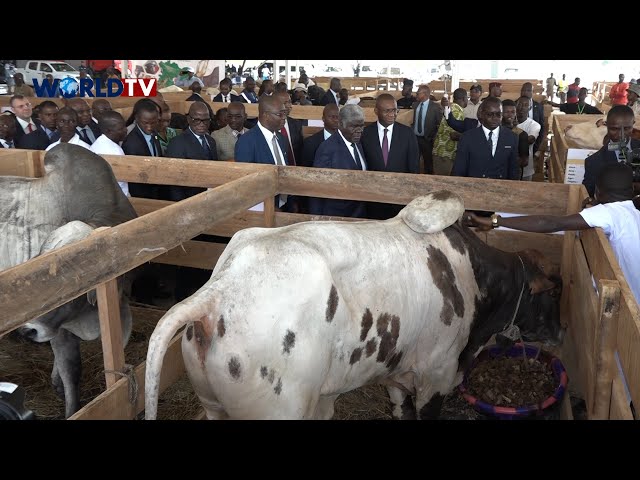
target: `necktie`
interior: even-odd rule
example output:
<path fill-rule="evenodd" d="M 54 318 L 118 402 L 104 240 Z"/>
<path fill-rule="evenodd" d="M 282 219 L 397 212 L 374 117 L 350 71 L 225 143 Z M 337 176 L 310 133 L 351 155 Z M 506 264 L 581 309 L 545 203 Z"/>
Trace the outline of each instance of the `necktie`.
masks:
<path fill-rule="evenodd" d="M 29 123 L 28 126 L 28 133 L 32 133 L 35 130 L 32 123 Z"/>
<path fill-rule="evenodd" d="M 79 133 L 82 140 L 88 144 L 91 145 L 91 142 L 88 136 L 86 131 L 86 127 L 82 128 L 81 128 Z"/>
<path fill-rule="evenodd" d="M 288 156 L 287 161 L 288 159 L 287 164 L 289 165 L 296 166 L 295 157 L 292 150 L 290 141 L 285 127 L 281 128 L 281 132 L 284 137 L 286 141 L 287 147 L 287 154 Z"/>
<path fill-rule="evenodd" d="M 418 110 L 417 115 L 418 115 L 417 128 L 418 135 L 423 135 L 423 121 L 422 119 L 423 103 L 421 103 Z"/>
<path fill-rule="evenodd" d="M 491 157 L 493 157 L 493 150 L 492 131 L 490 131 L 488 137 L 488 144 L 490 152 Z"/>
<path fill-rule="evenodd" d="M 387 166 L 388 156 L 389 147 L 387 134 L 388 130 L 389 129 L 385 128 L 382 143 L 382 154 L 385 166 L 386 167 Z"/>
<path fill-rule="evenodd" d="M 9 141 L 5 140 L 7 147 L 5 148 L 14 148 L 14 146 L 13 141 Z"/>
<path fill-rule="evenodd" d="M 278 146 L 277 138 L 275 132 L 272 138 L 272 144 L 274 152 L 275 160 L 275 164 L 284 166 L 285 164 L 282 159 L 280 153 Z"/>
<path fill-rule="evenodd" d="M 362 165 L 357 147 L 355 143 L 350 144 L 353 148 L 354 152 L 355 162 L 359 169 L 362 170 Z"/>
<path fill-rule="evenodd" d="M 155 146 L 153 137 L 152 136 L 149 142 L 149 147 L 151 154 L 151 156 L 157 156 Z"/>
<path fill-rule="evenodd" d="M 226 94 L 225 96 L 224 94 L 223 99 L 224 102 L 228 102 L 228 99 Z"/>
<path fill-rule="evenodd" d="M 211 159 L 211 151 L 205 137 L 203 136 L 200 137 L 201 142 L 205 155 L 207 159 Z"/>

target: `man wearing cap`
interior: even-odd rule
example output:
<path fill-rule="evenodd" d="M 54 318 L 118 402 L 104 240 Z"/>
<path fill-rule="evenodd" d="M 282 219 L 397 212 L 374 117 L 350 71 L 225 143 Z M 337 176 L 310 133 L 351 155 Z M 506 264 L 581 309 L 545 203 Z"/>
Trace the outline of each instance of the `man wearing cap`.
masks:
<path fill-rule="evenodd" d="M 470 87 L 469 96 L 469 100 L 466 107 L 464 109 L 464 118 L 469 119 L 477 119 L 477 113 L 480 106 L 481 102 L 480 98 L 482 94 L 482 86 L 479 84 L 475 84 Z"/>
<path fill-rule="evenodd" d="M 640 115 L 640 101 L 638 100 L 640 96 L 640 85 L 633 83 L 632 85 L 630 82 L 627 92 L 627 97 L 628 101 L 627 105 L 634 111 L 634 115 L 636 116 Z"/>
<path fill-rule="evenodd" d="M 179 87 L 184 87 L 188 88 L 195 82 L 199 83 L 203 88 L 204 86 L 203 82 L 199 78 L 194 75 L 194 68 L 188 66 L 181 69 L 180 75 L 174 79 L 174 84 Z"/>
<path fill-rule="evenodd" d="M 412 89 L 414 84 L 413 80 L 408 79 L 404 77 L 403 81 L 402 98 L 397 100 L 397 108 L 406 109 L 410 109 L 413 104 L 416 100 L 416 97 L 412 93 Z"/>
<path fill-rule="evenodd" d="M 293 95 L 293 104 L 296 105 L 310 106 L 312 103 L 307 97 L 308 91 L 305 85 L 299 82 L 295 87 Z"/>

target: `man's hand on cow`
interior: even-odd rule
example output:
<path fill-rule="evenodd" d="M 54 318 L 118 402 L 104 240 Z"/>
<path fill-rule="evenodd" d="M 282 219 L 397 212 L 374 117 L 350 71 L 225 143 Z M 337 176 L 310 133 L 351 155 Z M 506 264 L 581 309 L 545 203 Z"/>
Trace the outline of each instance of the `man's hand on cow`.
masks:
<path fill-rule="evenodd" d="M 594 202 L 593 198 L 589 196 L 590 197 L 587 197 L 582 201 L 581 208 L 584 209 L 588 206 L 592 206 L 593 202 Z"/>
<path fill-rule="evenodd" d="M 482 231 L 492 230 L 492 223 L 491 218 L 487 217 L 480 217 L 470 211 L 465 211 L 463 218 L 464 223 L 466 226 L 479 228 Z"/>

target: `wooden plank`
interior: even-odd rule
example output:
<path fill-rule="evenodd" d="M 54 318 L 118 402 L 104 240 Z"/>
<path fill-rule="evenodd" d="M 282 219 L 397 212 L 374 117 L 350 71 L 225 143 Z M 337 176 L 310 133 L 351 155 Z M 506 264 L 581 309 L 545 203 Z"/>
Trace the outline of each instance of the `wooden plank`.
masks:
<path fill-rule="evenodd" d="M 610 411 L 612 382 L 617 372 L 617 366 L 615 358 L 615 346 L 617 333 L 618 313 L 620 302 L 620 290 L 619 283 L 614 280 L 600 280 L 598 284 L 599 296 L 599 312 L 595 335 L 595 371 L 593 405 L 590 410 L 589 419 L 608 419 Z"/>
<path fill-rule="evenodd" d="M 572 408 L 571 406 L 570 395 L 567 390 L 561 401 L 560 410 L 560 420 L 573 420 Z"/>
<path fill-rule="evenodd" d="M 243 163 L 237 162 L 210 161 L 157 157 L 102 155 L 111 166 L 117 179 L 122 181 L 170 185 L 179 185 L 212 188 L 242 177 L 250 173 L 261 171 L 275 171 L 276 166 Z"/>
<path fill-rule="evenodd" d="M 257 203 L 266 197 L 275 195 L 276 184 L 275 169 L 252 174 L 214 189 L 206 191 L 160 210 L 94 234 L 83 240 L 47 253 L 15 267 L 0 272 L 0 335 L 79 296 L 95 286 L 118 276 L 192 238 L 221 220 L 225 220 Z"/>
<path fill-rule="evenodd" d="M 634 420 L 624 388 L 623 382 L 618 374 L 612 382 L 611 395 L 611 406 L 609 416 L 609 420 Z"/>
<path fill-rule="evenodd" d="M 459 177 L 380 172 L 296 167 L 279 170 L 279 190 L 284 193 L 327 198 L 336 198 L 406 204 L 414 198 L 430 191 L 449 190 L 462 196 L 466 208 L 528 214 L 542 214 L 565 215 L 568 191 L 572 187 L 568 185 Z"/>
<path fill-rule="evenodd" d="M 124 372 L 125 361 L 120 311 L 120 305 L 118 289 L 118 279 L 115 278 L 97 286 L 96 290 L 99 313 L 100 331 L 107 388 L 115 384 L 120 377 L 113 372 Z"/>
<path fill-rule="evenodd" d="M 569 288 L 571 277 L 571 272 L 573 264 L 573 251 L 577 242 L 576 237 L 576 232 L 568 231 L 563 234 L 564 236 L 562 251 L 562 258 L 561 273 L 564 287 L 561 299 L 561 318 L 564 320 L 569 318 L 570 313 L 569 308 L 570 308 L 568 295 L 566 294 Z M 575 185 L 571 187 L 565 203 L 565 209 L 564 215 L 576 213 L 580 211 L 580 189 Z"/>
<path fill-rule="evenodd" d="M 236 232 L 245 228 L 256 227 L 264 227 L 264 217 L 262 213 L 248 210 L 244 212 L 239 213 L 228 219 L 217 223 L 210 228 L 206 229 L 203 233 L 213 235 L 227 237 L 232 237 Z M 130 200 L 138 215 L 144 215 L 175 203 L 175 202 L 142 198 L 131 197 Z"/>
<path fill-rule="evenodd" d="M 211 270 L 213 269 L 218 259 L 227 245 L 224 244 L 189 240 L 191 241 L 186 241 L 167 252 L 153 259 L 152 262 L 157 263 L 174 265 Z"/>
<path fill-rule="evenodd" d="M 268 197 L 263 200 L 264 206 L 263 219 L 264 217 L 264 223 L 266 227 L 273 227 L 275 224 L 275 203 L 273 198 Z"/>
<path fill-rule="evenodd" d="M 488 231 L 485 242 L 489 245 L 504 251 L 511 252 L 517 252 L 526 249 L 536 249 L 542 253 L 555 265 L 560 267 L 562 256 L 562 248 L 564 236 L 556 234 L 536 234 L 530 233 L 497 229 Z"/>
<path fill-rule="evenodd" d="M 129 386 L 128 379 L 122 378 L 84 407 L 73 415 L 69 420 L 119 420 L 132 419 L 144 410 L 146 364 L 142 363 L 134 369 L 137 388 L 137 396 L 134 406 L 129 402 Z M 185 371 L 181 348 L 182 332 L 171 340 L 164 358 L 159 388 L 159 395 L 184 375 Z"/>
<path fill-rule="evenodd" d="M 577 246 L 573 250 L 573 263 L 569 293 L 569 322 L 568 331 L 577 347 L 576 356 L 578 371 L 567 372 L 577 385 L 582 389 L 581 395 L 585 400 L 589 414 L 591 415 L 594 400 L 595 378 L 595 333 L 599 322 L 598 311 L 598 299 L 592 283 L 591 274 L 582 248 Z"/>

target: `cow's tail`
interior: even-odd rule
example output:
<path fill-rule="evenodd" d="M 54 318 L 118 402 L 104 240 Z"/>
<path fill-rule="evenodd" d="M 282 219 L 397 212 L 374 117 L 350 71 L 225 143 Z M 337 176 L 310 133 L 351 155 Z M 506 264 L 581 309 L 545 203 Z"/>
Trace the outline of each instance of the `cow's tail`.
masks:
<path fill-rule="evenodd" d="M 145 383 L 145 419 L 150 420 L 156 419 L 160 382 L 163 360 L 169 345 L 178 330 L 187 324 L 196 321 L 206 315 L 211 307 L 203 297 L 210 297 L 211 289 L 204 287 L 189 298 L 171 308 L 159 321 L 151 336 L 149 343 L 146 362 Z"/>

